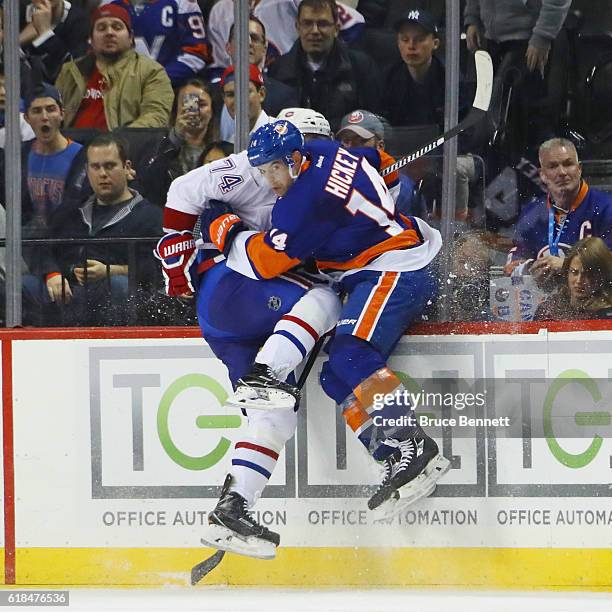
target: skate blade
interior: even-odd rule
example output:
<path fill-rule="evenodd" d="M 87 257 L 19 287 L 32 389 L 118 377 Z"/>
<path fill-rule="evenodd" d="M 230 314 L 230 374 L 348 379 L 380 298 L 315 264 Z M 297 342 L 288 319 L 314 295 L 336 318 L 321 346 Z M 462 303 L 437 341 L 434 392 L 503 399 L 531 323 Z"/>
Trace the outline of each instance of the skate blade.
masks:
<path fill-rule="evenodd" d="M 264 541 L 252 536 L 245 538 L 238 537 L 235 533 L 228 529 L 218 525 L 210 525 L 206 537 L 202 537 L 200 540 L 203 545 L 225 551 L 260 559 L 271 560 L 276 557 L 276 547 L 273 543 Z"/>
<path fill-rule="evenodd" d="M 402 508 L 432 494 L 436 487 L 438 481 L 450 468 L 450 462 L 443 455 L 439 454 L 430 460 L 423 472 L 415 479 L 397 490 L 400 497 L 397 503 Z"/>
<path fill-rule="evenodd" d="M 412 481 L 411 492 L 398 490 L 399 498 L 392 498 L 388 499 L 375 509 L 371 511 L 373 515 L 373 520 L 375 523 L 382 522 L 388 523 L 408 506 L 432 494 L 437 484 L 429 482 L 424 473 Z"/>
<path fill-rule="evenodd" d="M 372 511 L 374 515 L 374 522 L 389 522 L 407 507 L 416 502 L 431 495 L 435 490 L 438 481 L 450 468 L 450 462 L 443 455 L 439 454 L 432 458 L 423 471 L 419 476 L 397 490 L 399 499 L 391 498 L 382 503 L 380 506 Z"/>
<path fill-rule="evenodd" d="M 226 400 L 225 405 L 242 409 L 251 409 L 268 411 L 281 410 L 290 410 L 294 409 L 296 402 L 295 397 L 290 394 L 283 391 L 275 390 L 256 390 L 246 387 L 238 387 L 234 393 Z"/>

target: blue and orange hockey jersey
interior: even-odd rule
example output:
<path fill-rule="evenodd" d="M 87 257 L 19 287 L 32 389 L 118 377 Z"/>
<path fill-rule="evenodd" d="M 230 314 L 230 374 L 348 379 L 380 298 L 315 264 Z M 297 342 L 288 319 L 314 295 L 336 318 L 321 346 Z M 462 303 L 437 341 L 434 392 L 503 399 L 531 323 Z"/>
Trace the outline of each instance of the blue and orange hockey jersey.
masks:
<path fill-rule="evenodd" d="M 267 233 L 242 232 L 234 242 L 228 260 L 229 266 L 252 278 L 271 278 L 289 269 L 301 261 L 311 258 L 315 259 L 320 270 L 347 272 L 362 269 L 393 271 L 419 270 L 430 262 L 442 246 L 440 234 L 420 219 L 396 214 L 394 202 L 384 181 L 369 161 L 378 165 L 384 161 L 376 150 L 347 150 L 334 141 L 313 141 L 305 146 L 305 158 L 298 178 L 283 197 L 278 199 L 272 213 L 271 228 Z"/>
<path fill-rule="evenodd" d="M 520 262 L 550 255 L 562 256 L 580 239 L 591 236 L 601 237 L 611 249 L 612 247 L 612 195 L 589 187 L 583 180 L 579 193 L 566 216 L 552 207 L 550 200 L 546 197 L 537 198 L 525 207 L 517 223 L 514 238 L 514 246 L 509 254 L 506 269 L 508 273 Z"/>

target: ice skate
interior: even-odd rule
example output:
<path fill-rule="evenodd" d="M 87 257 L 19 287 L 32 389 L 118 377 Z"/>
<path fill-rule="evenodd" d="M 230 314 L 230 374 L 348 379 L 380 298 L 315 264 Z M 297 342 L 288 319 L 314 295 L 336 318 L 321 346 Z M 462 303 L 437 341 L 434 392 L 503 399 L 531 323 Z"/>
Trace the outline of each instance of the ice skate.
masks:
<path fill-rule="evenodd" d="M 248 374 L 238 380 L 234 394 L 227 399 L 226 405 L 243 409 L 272 410 L 293 410 L 299 401 L 301 394 L 298 388 L 278 379 L 267 365 L 255 363 Z"/>
<path fill-rule="evenodd" d="M 390 439 L 384 443 L 396 447 L 392 454 L 384 460 L 384 478 L 382 483 L 368 502 L 369 510 L 376 510 L 377 519 L 389 519 L 397 514 L 404 508 L 422 498 L 431 495 L 435 489 L 437 481 L 449 470 L 450 463 L 444 456 L 440 454 L 436 442 L 420 430 L 415 436 L 402 441 Z"/>
<path fill-rule="evenodd" d="M 276 555 L 276 548 L 280 542 L 280 535 L 257 523 L 248 512 L 246 500 L 236 492 L 228 490 L 233 477 L 228 475 L 223 486 L 220 498 L 215 508 L 208 516 L 209 529 L 201 541 L 204 545 L 226 551 L 262 559 L 274 559 Z"/>

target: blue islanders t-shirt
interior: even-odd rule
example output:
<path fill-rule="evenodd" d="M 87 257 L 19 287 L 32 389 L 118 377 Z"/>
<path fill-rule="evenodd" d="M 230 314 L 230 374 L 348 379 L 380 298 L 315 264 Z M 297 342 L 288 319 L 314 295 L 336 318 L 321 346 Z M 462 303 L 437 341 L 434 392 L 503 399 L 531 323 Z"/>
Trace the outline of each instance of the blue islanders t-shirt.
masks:
<path fill-rule="evenodd" d="M 47 227 L 47 222 L 50 216 L 59 206 L 62 202 L 66 184 L 66 179 L 74 159 L 82 147 L 80 143 L 70 142 L 65 149 L 56 153 L 46 155 L 37 153 L 32 149 L 29 154 L 28 161 L 28 188 L 33 207 L 33 216 L 32 223 L 36 226 L 42 228 Z"/>

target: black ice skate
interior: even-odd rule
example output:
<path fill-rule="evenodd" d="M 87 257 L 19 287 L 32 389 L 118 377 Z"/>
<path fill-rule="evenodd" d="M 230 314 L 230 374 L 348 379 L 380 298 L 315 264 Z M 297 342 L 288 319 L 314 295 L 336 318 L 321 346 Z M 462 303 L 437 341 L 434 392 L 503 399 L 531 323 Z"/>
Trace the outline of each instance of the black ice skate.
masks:
<path fill-rule="evenodd" d="M 235 392 L 226 402 L 227 405 L 244 409 L 273 410 L 287 410 L 294 409 L 300 399 L 301 394 L 298 388 L 278 379 L 267 365 L 255 363 L 248 374 L 238 380 Z"/>
<path fill-rule="evenodd" d="M 444 456 L 440 454 L 436 442 L 420 430 L 414 436 L 404 441 L 389 439 L 384 443 L 396 448 L 391 455 L 384 460 L 384 478 L 382 483 L 367 503 L 370 510 L 378 509 L 377 513 L 381 519 L 389 519 L 408 505 L 431 494 L 435 489 L 437 481 L 449 470 L 450 463 Z"/>
<path fill-rule="evenodd" d="M 257 523 L 248 512 L 246 500 L 236 492 L 228 491 L 233 477 L 229 473 L 224 483 L 219 500 L 215 508 L 208 516 L 209 528 L 205 538 L 201 539 L 202 544 L 227 551 L 263 559 L 273 559 L 276 555 L 276 548 L 280 542 L 280 535 Z"/>

